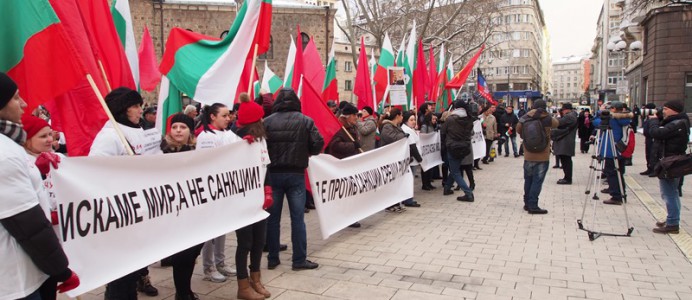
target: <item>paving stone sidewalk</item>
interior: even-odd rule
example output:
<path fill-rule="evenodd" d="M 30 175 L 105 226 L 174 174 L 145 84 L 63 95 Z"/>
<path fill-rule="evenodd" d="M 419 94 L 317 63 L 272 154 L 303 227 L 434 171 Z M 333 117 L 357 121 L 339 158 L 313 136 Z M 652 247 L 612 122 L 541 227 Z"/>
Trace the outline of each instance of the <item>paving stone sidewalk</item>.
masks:
<path fill-rule="evenodd" d="M 560 169 L 550 169 L 539 202 L 540 206 L 549 210 L 548 215 L 529 215 L 523 211 L 523 158 L 500 157 L 475 174 L 477 184 L 474 203 L 459 202 L 452 196 L 442 196 L 439 179 L 433 184 L 439 187 L 433 191 L 422 191 L 417 177 L 415 197 L 422 207 L 409 209 L 403 213 L 378 213 L 361 221 L 364 227 L 357 229 L 347 228 L 325 240 L 321 239 L 316 211 L 311 211 L 306 217 L 308 232 L 308 258 L 320 264 L 319 269 L 295 272 L 291 270 L 289 217 L 285 209 L 282 221 L 282 242 L 289 244 L 289 250 L 281 253 L 282 264 L 275 270 L 266 270 L 266 256 L 263 257 L 262 274 L 273 299 L 586 299 L 692 299 L 692 264 L 669 236 L 654 234 L 651 230 L 656 219 L 631 191 L 627 207 L 630 224 L 635 229 L 631 237 L 601 237 L 591 242 L 585 232 L 578 229 L 576 220 L 582 215 L 591 160 L 589 155 L 578 153 L 574 160 L 574 185 L 559 186 L 555 182 L 563 176 Z M 603 206 L 600 202 L 588 200 L 585 221 L 586 227 L 605 232 L 625 233 L 627 229 L 623 207 Z M 202 281 L 201 268 L 198 264 L 191 287 L 203 299 L 235 299 L 237 283 L 234 279 L 221 284 Z M 643 137 L 638 135 L 634 165 L 627 172 L 654 200 L 661 204 L 657 180 L 637 175 L 644 169 Z M 140 299 L 175 299 L 171 270 L 155 264 L 150 267 L 153 282 L 160 292 L 158 298 L 140 295 Z M 683 203 L 683 228 L 690 229 L 690 186 L 686 185 Z M 227 262 L 232 264 L 235 250 L 235 235 L 230 233 L 227 237 Z M 103 299 L 104 288 L 82 295 L 81 299 Z"/>

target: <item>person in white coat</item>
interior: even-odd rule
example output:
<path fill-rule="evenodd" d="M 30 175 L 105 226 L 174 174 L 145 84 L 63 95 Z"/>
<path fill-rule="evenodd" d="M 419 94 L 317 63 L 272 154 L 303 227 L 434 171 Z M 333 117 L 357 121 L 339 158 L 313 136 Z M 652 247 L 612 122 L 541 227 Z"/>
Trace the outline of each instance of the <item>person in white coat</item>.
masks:
<path fill-rule="evenodd" d="M 416 115 L 412 112 L 408 111 L 403 113 L 403 122 L 401 126 L 402 129 L 406 135 L 410 147 L 411 155 L 413 159 L 411 163 L 412 172 L 415 174 L 414 168 L 420 165 L 422 158 L 418 150 L 417 144 L 420 142 L 420 138 L 415 130 L 416 126 Z M 403 200 L 403 204 L 408 207 L 418 207 L 422 206 L 412 198 L 404 201 Z"/>

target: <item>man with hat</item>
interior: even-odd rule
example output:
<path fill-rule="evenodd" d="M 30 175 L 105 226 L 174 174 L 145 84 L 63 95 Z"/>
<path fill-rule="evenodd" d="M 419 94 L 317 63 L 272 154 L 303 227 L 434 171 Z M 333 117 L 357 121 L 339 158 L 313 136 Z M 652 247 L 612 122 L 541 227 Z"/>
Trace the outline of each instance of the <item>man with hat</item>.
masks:
<path fill-rule="evenodd" d="M 663 119 L 661 120 L 655 115 L 650 115 L 647 125 L 649 134 L 654 140 L 654 147 L 655 151 L 652 153 L 653 159 L 658 160 L 664 157 L 675 155 L 683 155 L 686 153 L 689 140 L 689 134 L 690 122 L 684 108 L 684 101 L 672 100 L 665 103 L 663 109 Z M 661 193 L 661 197 L 666 204 L 667 216 L 666 220 L 661 222 L 656 222 L 656 227 L 652 230 L 656 233 L 666 234 L 667 233 L 675 234 L 679 233 L 680 212 L 681 206 L 679 191 L 680 177 L 674 178 L 659 178 L 659 182 Z"/>
<path fill-rule="evenodd" d="M 611 198 L 603 201 L 604 204 L 615 205 L 622 205 L 625 188 L 624 184 L 625 160 L 615 146 L 611 144 L 611 138 L 606 134 L 609 130 L 612 135 L 612 140 L 615 144 L 622 139 L 624 135 L 624 129 L 631 123 L 632 113 L 624 112 L 624 104 L 619 101 L 614 101 L 605 107 L 608 111 L 602 111 L 600 115 L 606 115 L 610 114 L 608 130 L 602 131 L 599 137 L 599 156 L 604 158 L 604 164 L 603 173 L 607 176 L 608 188 L 601 191 L 610 193 Z M 599 117 L 594 120 L 594 126 L 599 127 L 603 118 Z M 617 169 L 615 163 L 616 158 L 618 162 Z"/>
<path fill-rule="evenodd" d="M 145 130 L 147 130 L 155 127 L 156 122 L 157 108 L 156 106 L 153 106 L 149 107 L 144 110 L 143 119 L 141 122 L 142 128 Z"/>
<path fill-rule="evenodd" d="M 562 104 L 562 106 L 559 112 L 561 117 L 560 117 L 558 127 L 552 130 L 551 134 L 551 138 L 553 142 L 553 152 L 557 157 L 562 167 L 564 174 L 563 178 L 557 181 L 557 184 L 566 185 L 572 184 L 573 165 L 572 158 L 575 154 L 577 126 L 577 114 L 573 110 L 572 104 L 568 102 Z"/>
<path fill-rule="evenodd" d="M 358 120 L 357 125 L 358 132 L 361 139 L 361 143 L 363 151 L 369 151 L 375 149 L 376 144 L 377 128 L 377 119 L 373 116 L 374 110 L 369 106 L 365 106 L 361 111 L 362 117 Z"/>

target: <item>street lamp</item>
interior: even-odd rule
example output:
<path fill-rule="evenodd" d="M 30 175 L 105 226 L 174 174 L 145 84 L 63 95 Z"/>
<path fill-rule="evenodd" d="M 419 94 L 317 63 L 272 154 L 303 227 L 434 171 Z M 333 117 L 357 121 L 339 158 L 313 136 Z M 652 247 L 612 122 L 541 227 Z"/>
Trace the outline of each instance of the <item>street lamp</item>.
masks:
<path fill-rule="evenodd" d="M 606 47 L 609 53 L 623 53 L 623 63 L 620 80 L 617 81 L 617 85 L 621 86 L 625 85 L 625 80 L 624 82 L 626 66 L 625 68 L 625 62 L 627 59 L 627 54 L 637 52 L 641 50 L 643 46 L 642 42 L 637 40 L 629 44 L 629 50 L 627 50 L 628 46 L 626 41 L 622 40 L 618 37 L 614 37 L 607 43 Z M 621 102 L 625 102 L 626 96 L 627 91 L 623 92 L 621 90 L 619 94 L 619 99 Z M 624 87 L 626 90 L 626 86 Z"/>

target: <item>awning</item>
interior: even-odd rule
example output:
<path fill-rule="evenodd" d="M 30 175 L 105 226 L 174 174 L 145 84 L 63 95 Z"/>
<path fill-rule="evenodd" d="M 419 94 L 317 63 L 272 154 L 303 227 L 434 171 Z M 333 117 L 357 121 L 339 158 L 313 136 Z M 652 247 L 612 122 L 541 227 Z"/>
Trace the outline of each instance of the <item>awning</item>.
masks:
<path fill-rule="evenodd" d="M 543 96 L 539 91 L 531 90 L 516 90 L 512 91 L 509 91 L 509 94 L 514 98 L 542 98 Z M 507 95 L 507 91 L 499 91 L 493 93 L 493 97 L 496 98 L 502 98 Z"/>

